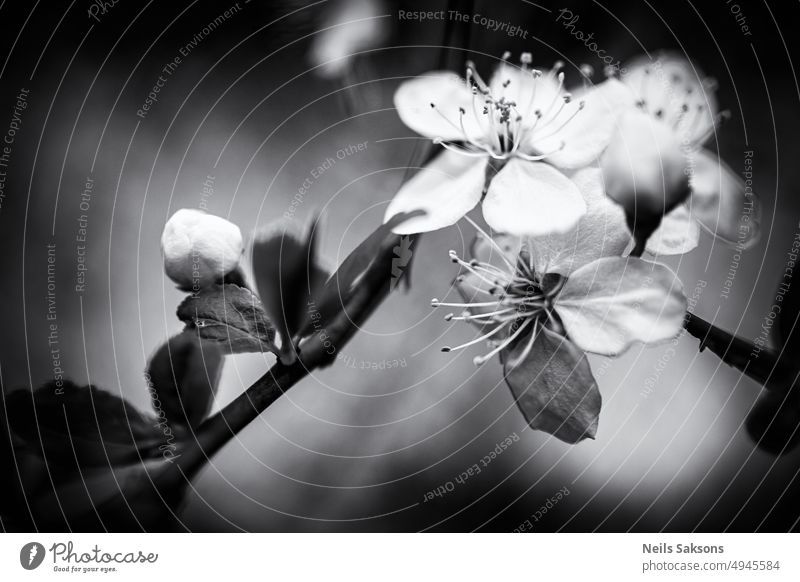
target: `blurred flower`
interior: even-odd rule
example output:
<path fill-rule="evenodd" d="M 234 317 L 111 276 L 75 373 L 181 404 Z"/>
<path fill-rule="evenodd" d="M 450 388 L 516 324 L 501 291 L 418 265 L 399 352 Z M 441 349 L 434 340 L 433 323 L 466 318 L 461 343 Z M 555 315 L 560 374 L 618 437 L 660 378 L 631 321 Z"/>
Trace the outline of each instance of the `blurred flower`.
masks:
<path fill-rule="evenodd" d="M 463 320 L 478 325 L 483 335 L 461 346 L 442 349 L 449 352 L 489 340 L 492 350 L 473 359 L 479 365 L 498 354 L 504 366 L 504 376 L 530 427 L 550 433 L 566 442 L 574 443 L 596 434 L 601 397 L 584 352 L 617 357 L 637 341 L 649 344 L 667 340 L 679 334 L 687 304 L 677 277 L 668 267 L 640 259 L 618 257 L 629 241 L 624 236 L 604 236 L 608 222 L 619 224 L 620 215 L 601 211 L 603 202 L 593 197 L 588 215 L 568 237 L 515 237 L 502 235 L 491 238 L 481 230 L 473 245 L 469 262 L 451 251 L 451 259 L 465 270 L 455 281 L 465 302 L 451 303 L 432 300 L 433 307 L 446 306 L 464 309 L 460 314 L 448 313 L 446 320 Z"/>
<path fill-rule="evenodd" d="M 387 35 L 387 26 L 384 18 L 388 11 L 383 0 L 339 0 L 332 3 L 325 15 L 319 31 L 314 35 L 309 54 L 309 58 L 317 73 L 325 78 L 336 78 L 343 77 L 359 52 L 375 47 L 380 45 Z"/>
<path fill-rule="evenodd" d="M 564 76 L 560 62 L 546 74 L 530 67 L 531 53 L 523 53 L 520 68 L 507 63 L 507 54 L 487 85 L 470 62 L 466 69 L 466 81 L 448 72 L 433 72 L 402 83 L 395 95 L 395 104 L 402 121 L 412 129 L 442 145 L 445 150 L 402 187 L 387 209 L 387 219 L 403 211 L 424 210 L 426 215 L 408 221 L 395 230 L 401 234 L 430 231 L 454 224 L 483 198 L 483 214 L 488 224 L 495 230 L 516 235 L 537 235 L 571 230 L 585 212 L 585 203 L 577 187 L 564 172 L 584 167 L 596 161 L 613 135 L 619 99 L 629 99 L 629 91 L 614 78 L 583 92 L 578 100 L 564 90 Z"/>
<path fill-rule="evenodd" d="M 225 219 L 194 209 L 181 209 L 174 213 L 164 227 L 161 242 L 166 274 L 183 290 L 198 290 L 216 282 L 238 267 L 243 251 L 242 235 L 238 227 Z"/>
<path fill-rule="evenodd" d="M 654 254 L 680 254 L 697 247 L 701 226 L 718 238 L 743 249 L 752 246 L 758 240 L 760 213 L 758 199 L 739 177 L 713 152 L 702 147 L 715 135 L 720 123 L 728 117 L 727 112 L 718 112 L 714 81 L 706 78 L 687 60 L 675 55 L 662 54 L 654 61 L 642 56 L 626 66 L 622 81 L 631 91 L 631 99 L 641 113 L 627 113 L 619 131 L 602 159 L 609 183 L 608 192 L 630 212 L 632 197 L 636 198 L 637 210 L 644 221 L 659 207 L 665 214 L 659 228 L 654 231 L 647 242 L 647 250 Z M 683 164 L 683 177 L 677 170 Z M 652 170 L 660 161 L 658 171 Z M 651 122 L 643 121 L 647 115 Z"/>
<path fill-rule="evenodd" d="M 621 116 L 618 130 L 603 155 L 602 162 L 607 194 L 625 210 L 631 230 L 644 240 L 648 239 L 658 227 L 663 216 L 685 200 L 689 192 L 689 185 L 687 157 L 676 134 L 672 128 L 640 110 L 632 109 Z"/>

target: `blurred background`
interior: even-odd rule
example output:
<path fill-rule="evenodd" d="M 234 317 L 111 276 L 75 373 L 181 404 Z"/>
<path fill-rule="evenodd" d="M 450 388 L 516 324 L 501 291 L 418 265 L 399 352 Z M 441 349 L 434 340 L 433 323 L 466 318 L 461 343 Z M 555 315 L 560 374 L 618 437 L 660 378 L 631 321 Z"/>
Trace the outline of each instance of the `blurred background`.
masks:
<path fill-rule="evenodd" d="M 178 208 L 202 208 L 230 219 L 247 234 L 286 213 L 300 223 L 320 210 L 324 221 L 320 252 L 333 266 L 381 222 L 386 205 L 410 171 L 422 162 L 427 144 L 402 125 L 393 109 L 392 94 L 401 80 L 444 65 L 454 68 L 469 56 L 486 75 L 503 51 L 530 51 L 541 69 L 562 58 L 573 82 L 582 63 L 593 65 L 599 82 L 604 63 L 575 33 L 581 31 L 617 62 L 667 47 L 687 56 L 718 83 L 719 103 L 733 114 L 713 145 L 736 172 L 744 172 L 746 152 L 751 151 L 754 188 L 763 201 L 762 240 L 744 255 L 703 236 L 698 250 L 666 261 L 678 272 L 689 295 L 698 290 L 697 314 L 752 341 L 760 334 L 800 221 L 798 81 L 795 74 L 797 2 L 626 2 L 623 8 L 600 2 L 398 2 L 386 0 L 246 1 L 0 2 L 0 131 L 6 135 L 0 228 L 0 271 L 3 277 L 0 367 L 3 391 L 40 385 L 53 377 L 48 310 L 48 245 L 54 245 L 58 346 L 65 375 L 79 384 L 90 382 L 147 409 L 150 404 L 142 375 L 147 359 L 163 340 L 183 328 L 174 313 L 183 296 L 163 274 L 158 240 L 165 220 Z M 528 428 L 504 384 L 497 361 L 476 369 L 471 360 L 482 347 L 444 355 L 439 348 L 474 338 L 469 326 L 445 323 L 428 301 L 447 295 L 455 272 L 446 251 L 464 251 L 471 229 L 454 227 L 424 236 L 415 250 L 411 290 L 392 294 L 330 367 L 303 380 L 225 447 L 194 481 L 181 518 L 192 531 L 511 531 L 529 520 L 534 531 L 784 531 L 798 526 L 800 451 L 777 458 L 756 449 L 741 426 L 761 387 L 705 352 L 692 337 L 648 349 L 636 347 L 619 360 L 591 359 L 604 401 L 597 438 L 572 447 Z M 272 356 L 244 355 L 227 358 L 215 409 L 225 405 L 272 365 Z M 499 29 L 454 18 L 411 20 L 399 11 L 452 10 L 510 24 Z M 509 436 L 514 443 L 484 467 L 480 461 Z M 477 463 L 482 471 L 461 484 L 453 479 Z M 427 493 L 450 482 L 453 490 L 424 502 Z M 79 287 L 80 252 L 85 252 L 84 288 Z"/>

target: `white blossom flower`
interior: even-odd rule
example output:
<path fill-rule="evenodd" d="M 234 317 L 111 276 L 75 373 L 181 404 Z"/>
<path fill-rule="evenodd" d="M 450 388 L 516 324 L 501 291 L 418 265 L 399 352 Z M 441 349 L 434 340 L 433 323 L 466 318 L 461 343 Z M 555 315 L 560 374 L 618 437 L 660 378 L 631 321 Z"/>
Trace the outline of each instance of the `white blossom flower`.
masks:
<path fill-rule="evenodd" d="M 165 272 L 183 290 L 199 289 L 215 282 L 237 268 L 243 253 L 243 242 L 240 229 L 234 224 L 220 217 L 195 209 L 181 209 L 174 213 L 164 226 L 161 242 Z"/>
<path fill-rule="evenodd" d="M 674 338 L 680 331 L 687 304 L 680 281 L 668 267 L 638 258 L 619 256 L 630 241 L 624 230 L 624 215 L 591 184 L 599 181 L 599 171 L 591 168 L 578 178 L 599 194 L 586 198 L 591 209 L 570 234 L 544 237 L 489 236 L 482 232 L 472 246 L 470 260 L 464 260 L 451 250 L 451 259 L 463 268 L 456 285 L 464 301 L 453 303 L 433 300 L 432 305 L 462 309 L 461 314 L 449 313 L 444 319 L 469 321 L 479 326 L 483 335 L 465 344 L 443 350 L 450 352 L 489 340 L 492 350 L 473 359 L 478 365 L 499 354 L 507 382 L 529 425 L 571 443 L 596 435 L 601 398 L 584 352 L 616 357 L 636 342 L 651 344 Z"/>
<path fill-rule="evenodd" d="M 386 220 L 401 212 L 424 210 L 426 214 L 403 223 L 395 232 L 403 234 L 435 230 L 455 223 L 483 199 L 483 214 L 488 224 L 497 231 L 520 235 L 532 235 L 569 231 L 585 212 L 585 204 L 577 187 L 564 173 L 595 163 L 613 134 L 618 99 L 630 97 L 628 91 L 616 79 L 610 79 L 574 97 L 564 89 L 564 75 L 560 62 L 549 73 L 531 69 L 531 54 L 523 53 L 520 67 L 509 65 L 508 52 L 487 85 L 471 64 L 467 64 L 466 81 L 449 72 L 433 72 L 402 83 L 395 95 L 395 106 L 406 126 L 442 145 L 444 151 L 402 187 L 387 209 Z"/>
<path fill-rule="evenodd" d="M 629 143 L 618 146 L 636 155 L 644 149 L 658 149 L 665 165 L 656 176 L 663 178 L 662 188 L 647 189 L 642 167 L 633 176 L 644 186 L 637 189 L 638 202 L 649 205 L 641 199 L 651 193 L 667 212 L 660 225 L 647 242 L 647 250 L 653 254 L 680 254 L 697 247 L 701 227 L 724 242 L 746 249 L 753 245 L 759 237 L 760 206 L 757 198 L 740 177 L 721 160 L 718 154 L 703 147 L 716 135 L 720 123 L 728 117 L 728 112 L 719 112 L 715 94 L 716 82 L 706 78 L 687 60 L 676 55 L 664 54 L 653 60 L 643 56 L 629 64 L 621 80 L 631 91 L 631 98 L 643 114 L 649 115 L 654 127 L 651 133 L 659 139 L 649 146 L 642 145 L 642 138 L 621 137 Z M 682 156 L 689 187 L 685 203 L 672 197 L 683 196 L 683 181 L 674 170 L 677 159 Z M 604 156 L 605 165 L 618 150 L 612 142 Z M 610 163 L 623 163 L 617 160 Z"/>

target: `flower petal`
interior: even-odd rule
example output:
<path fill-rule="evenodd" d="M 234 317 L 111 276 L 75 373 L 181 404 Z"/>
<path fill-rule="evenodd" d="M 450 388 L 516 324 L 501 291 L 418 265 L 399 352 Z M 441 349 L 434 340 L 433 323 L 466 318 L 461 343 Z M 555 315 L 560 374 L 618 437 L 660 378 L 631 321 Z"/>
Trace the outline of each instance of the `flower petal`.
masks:
<path fill-rule="evenodd" d="M 528 338 L 518 341 L 513 349 L 501 351 L 505 378 L 520 409 L 531 428 L 546 432 L 565 442 L 573 444 L 587 438 L 595 438 L 602 399 L 586 356 L 577 346 L 565 338 L 545 328 L 540 328 L 527 355 L 518 362 L 528 346 Z"/>
<path fill-rule="evenodd" d="M 460 109 L 465 110 L 464 119 L 465 127 L 473 138 L 483 137 L 485 133 L 482 122 L 474 115 L 473 94 L 464 80 L 450 72 L 439 71 L 425 74 L 401 83 L 394 95 L 394 103 L 401 120 L 410 128 L 423 136 L 447 140 L 464 141 L 466 136 L 459 125 Z"/>
<path fill-rule="evenodd" d="M 692 155 L 693 171 L 690 181 L 692 191 L 690 199 L 690 211 L 709 232 L 726 243 L 740 245 L 744 249 L 749 248 L 757 242 L 760 234 L 760 204 L 757 196 L 746 188 L 744 181 L 737 175 L 714 153 L 707 150 L 700 150 Z"/>
<path fill-rule="evenodd" d="M 654 343 L 672 338 L 680 332 L 687 305 L 680 281 L 668 267 L 636 258 L 613 257 L 600 259 L 575 271 L 568 279 L 562 291 L 555 301 L 555 309 L 562 321 L 570 339 L 583 350 L 603 355 L 619 355 L 635 342 Z"/>
<path fill-rule="evenodd" d="M 691 142 L 704 139 L 713 126 L 718 107 L 713 82 L 706 78 L 698 68 L 682 56 L 672 53 L 661 53 L 654 59 L 643 55 L 626 65 L 622 81 L 634 91 L 642 102 L 645 111 L 660 118 L 676 129 L 681 139 Z"/>
<path fill-rule="evenodd" d="M 656 229 L 647 241 L 646 248 L 647 252 L 653 255 L 674 255 L 687 253 L 698 246 L 700 230 L 697 220 L 691 216 L 688 208 L 685 204 L 681 204 L 661 218 L 660 227 Z"/>
<path fill-rule="evenodd" d="M 572 228 L 586 212 L 586 205 L 577 186 L 562 173 L 548 164 L 517 159 L 511 159 L 492 180 L 483 203 L 483 213 L 487 223 L 495 230 L 519 236 L 528 235 L 540 235 L 556 232 L 565 232 Z"/>
<path fill-rule="evenodd" d="M 538 153 L 554 152 L 547 157 L 547 162 L 564 169 L 575 169 L 584 167 L 595 162 L 606 148 L 615 132 L 617 119 L 620 114 L 633 108 L 635 103 L 634 95 L 629 88 L 616 79 L 609 79 L 575 98 L 553 119 L 548 121 L 546 126 L 534 132 L 529 145 Z"/>
<path fill-rule="evenodd" d="M 486 164 L 485 159 L 465 156 L 446 149 L 400 188 L 386 210 L 384 223 L 399 213 L 422 210 L 427 214 L 411 218 L 392 229 L 396 234 L 408 234 L 432 231 L 454 224 L 479 202 L 483 190 Z"/>
<path fill-rule="evenodd" d="M 606 196 L 604 191 L 602 171 L 596 167 L 588 167 L 566 175 L 576 184 L 584 198 L 588 211 L 579 221 L 574 229 L 562 234 L 553 234 L 525 239 L 525 244 L 531 251 L 535 271 L 540 274 L 555 273 L 567 276 L 575 270 L 599 258 L 609 256 L 621 256 L 632 240 L 628 230 L 624 211 Z"/>

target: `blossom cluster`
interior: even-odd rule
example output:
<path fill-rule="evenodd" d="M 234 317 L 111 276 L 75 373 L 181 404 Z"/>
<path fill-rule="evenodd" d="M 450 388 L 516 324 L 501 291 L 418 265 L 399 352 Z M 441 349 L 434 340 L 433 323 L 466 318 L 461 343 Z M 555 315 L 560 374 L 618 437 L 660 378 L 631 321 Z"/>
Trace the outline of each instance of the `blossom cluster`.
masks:
<path fill-rule="evenodd" d="M 639 258 L 644 251 L 657 255 L 685 253 L 697 246 L 702 228 L 726 243 L 749 247 L 758 239 L 758 205 L 752 191 L 706 146 L 728 114 L 718 112 L 713 81 L 703 77 L 691 62 L 671 54 L 637 59 L 593 86 L 589 67 L 581 67 L 583 86 L 568 92 L 563 62 L 546 71 L 532 67 L 532 55 L 524 52 L 518 65 L 511 64 L 507 52 L 487 83 L 468 62 L 464 79 L 448 72 L 432 72 L 402 83 L 395 94 L 395 107 L 405 124 L 443 149 L 432 161 L 403 186 L 386 210 L 387 220 L 400 212 L 425 211 L 395 228 L 400 233 L 426 232 L 449 226 L 466 217 L 478 234 L 466 259 L 451 250 L 449 258 L 461 268 L 455 284 L 462 297 L 456 301 L 433 300 L 432 306 L 454 308 L 444 319 L 473 322 L 481 331 L 480 336 L 447 352 L 487 342 L 491 351 L 473 359 L 479 365 L 498 354 L 510 389 L 529 425 L 571 444 L 596 435 L 601 397 L 585 353 L 616 357 L 636 343 L 652 344 L 669 340 L 679 334 L 688 305 L 679 279 L 667 266 Z M 465 215 L 479 205 L 487 230 Z"/>

